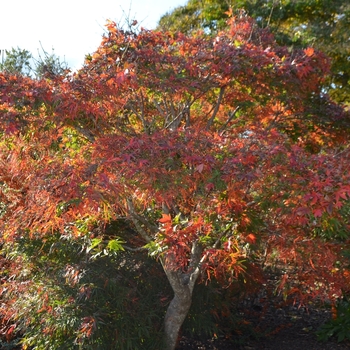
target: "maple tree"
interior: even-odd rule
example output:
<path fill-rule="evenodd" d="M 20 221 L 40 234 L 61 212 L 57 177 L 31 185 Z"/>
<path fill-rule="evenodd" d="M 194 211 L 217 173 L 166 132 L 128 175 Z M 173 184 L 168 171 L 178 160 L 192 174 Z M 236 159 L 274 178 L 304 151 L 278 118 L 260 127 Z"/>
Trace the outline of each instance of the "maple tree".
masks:
<path fill-rule="evenodd" d="M 195 284 L 199 280 L 219 279 L 223 283 L 230 284 L 263 260 L 265 265 L 273 258 L 296 268 L 300 275 L 300 284 L 292 292 L 308 292 L 310 296 L 339 296 L 350 276 L 341 262 L 341 253 L 348 248 L 350 197 L 349 153 L 348 142 L 349 114 L 328 99 L 321 87 L 330 63 L 323 54 L 311 48 L 290 53 L 287 48 L 279 47 L 268 30 L 258 28 L 252 19 L 242 14 L 230 19 L 228 27 L 213 39 L 199 32 L 189 36 L 164 32 L 123 30 L 110 20 L 100 46 L 93 55 L 87 56 L 84 67 L 72 75 L 47 76 L 40 80 L 4 73 L 0 75 L 2 132 L 0 146 L 1 218 L 2 240 L 8 245 L 23 238 L 47 240 L 48 235 L 59 234 L 66 237 L 86 238 L 90 243 L 89 251 L 108 239 L 106 251 L 145 249 L 160 262 L 174 294 L 165 314 L 164 329 L 167 349 L 175 349 L 181 326 L 190 308 Z M 140 238 L 131 237 L 125 242 L 118 237 L 106 238 L 104 234 L 107 224 L 119 219 L 127 220 Z M 88 337 L 92 334 L 94 321 L 92 315 L 83 327 Z M 285 273 L 278 288 L 287 291 L 288 273 Z"/>
<path fill-rule="evenodd" d="M 158 29 L 188 33 L 203 28 L 209 35 L 225 27 L 229 9 L 236 11 L 243 9 L 251 16 L 257 20 L 257 25 L 264 27 L 268 26 L 275 36 L 280 45 L 287 45 L 292 48 L 312 46 L 326 53 L 332 60 L 330 73 L 323 86 L 335 101 L 347 105 L 349 100 L 349 56 L 350 52 L 349 39 L 349 14 L 350 6 L 347 0 L 281 0 L 277 1 L 267 0 L 208 0 L 202 1 L 190 0 L 184 5 L 178 7 L 162 16 L 159 21 Z"/>

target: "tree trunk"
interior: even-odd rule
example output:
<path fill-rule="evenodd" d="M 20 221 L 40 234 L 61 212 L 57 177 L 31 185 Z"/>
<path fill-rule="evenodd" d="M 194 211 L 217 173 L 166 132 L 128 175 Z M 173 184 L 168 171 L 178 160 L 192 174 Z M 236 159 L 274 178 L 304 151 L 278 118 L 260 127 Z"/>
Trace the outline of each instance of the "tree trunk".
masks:
<path fill-rule="evenodd" d="M 174 350 L 178 342 L 179 333 L 182 325 L 187 315 L 191 305 L 192 299 L 192 292 L 188 285 L 182 287 L 182 291 L 179 293 L 175 293 L 174 297 L 171 302 L 167 310 L 164 322 L 165 330 L 165 334 L 166 350 Z"/>
<path fill-rule="evenodd" d="M 190 257 L 187 268 L 185 273 L 182 266 L 178 266 L 176 262 L 176 257 L 173 253 L 169 252 L 159 257 L 163 268 L 169 282 L 174 292 L 174 296 L 169 305 L 165 317 L 164 322 L 165 344 L 166 350 L 174 350 L 177 344 L 180 330 L 183 323 L 189 311 L 192 301 L 193 290 L 197 279 L 200 274 L 202 264 L 206 258 L 206 254 L 202 257 L 203 248 L 198 239 L 192 242 Z M 129 213 L 137 231 L 144 240 L 149 243 L 153 240 L 146 229 L 155 235 L 160 229 L 150 223 L 136 212 L 131 197 L 127 201 Z M 169 213 L 169 209 L 164 205 L 163 209 L 164 213 Z"/>
<path fill-rule="evenodd" d="M 161 261 L 169 282 L 174 292 L 174 296 L 167 310 L 164 322 L 165 330 L 165 338 L 166 350 L 174 350 L 177 344 L 180 330 L 183 323 L 189 311 L 192 301 L 193 290 L 197 279 L 200 273 L 201 265 L 204 259 L 205 258 L 201 258 L 202 248 L 198 242 L 193 242 L 189 264 L 187 272 L 183 272 L 171 263 L 169 265 L 162 259 Z M 170 253 L 167 257 L 169 261 L 174 261 L 174 258 Z"/>

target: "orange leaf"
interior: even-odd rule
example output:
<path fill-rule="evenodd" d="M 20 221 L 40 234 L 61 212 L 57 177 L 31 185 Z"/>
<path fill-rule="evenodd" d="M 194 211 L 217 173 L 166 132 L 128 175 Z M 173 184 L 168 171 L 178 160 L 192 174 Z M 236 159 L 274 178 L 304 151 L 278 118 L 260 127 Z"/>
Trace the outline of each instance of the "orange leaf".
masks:
<path fill-rule="evenodd" d="M 160 219 L 159 220 L 160 223 L 167 223 L 172 221 L 171 218 L 172 217 L 168 214 L 162 214 L 162 218 Z"/>
<path fill-rule="evenodd" d="M 304 51 L 305 55 L 309 57 L 313 56 L 314 52 L 314 49 L 310 47 L 306 48 Z"/>
<path fill-rule="evenodd" d="M 256 236 L 253 234 L 248 234 L 246 238 L 246 241 L 251 244 L 255 244 L 256 242 Z"/>
<path fill-rule="evenodd" d="M 311 258 L 310 257 L 309 262 L 313 270 L 314 269 L 315 271 L 315 267 Z"/>

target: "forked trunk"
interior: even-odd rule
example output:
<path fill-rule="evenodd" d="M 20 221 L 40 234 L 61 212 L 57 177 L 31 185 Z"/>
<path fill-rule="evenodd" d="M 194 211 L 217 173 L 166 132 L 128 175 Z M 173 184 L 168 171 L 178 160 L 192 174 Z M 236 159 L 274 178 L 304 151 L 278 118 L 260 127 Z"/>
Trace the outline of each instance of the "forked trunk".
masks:
<path fill-rule="evenodd" d="M 180 330 L 183 323 L 189 311 L 192 301 L 192 297 L 194 286 L 201 270 L 201 266 L 207 255 L 202 256 L 203 248 L 197 239 L 192 244 L 190 256 L 186 273 L 182 267 L 176 264 L 176 257 L 171 251 L 159 257 L 163 268 L 169 282 L 174 292 L 174 296 L 169 305 L 164 319 L 165 344 L 166 350 L 174 350 L 177 344 Z M 147 226 L 153 234 L 157 233 L 159 229 L 153 226 L 140 216 L 136 212 L 131 198 L 127 201 L 130 216 L 140 236 L 148 243 L 152 241 L 152 239 L 142 226 Z M 169 209 L 164 205 L 164 213 L 169 214 Z"/>

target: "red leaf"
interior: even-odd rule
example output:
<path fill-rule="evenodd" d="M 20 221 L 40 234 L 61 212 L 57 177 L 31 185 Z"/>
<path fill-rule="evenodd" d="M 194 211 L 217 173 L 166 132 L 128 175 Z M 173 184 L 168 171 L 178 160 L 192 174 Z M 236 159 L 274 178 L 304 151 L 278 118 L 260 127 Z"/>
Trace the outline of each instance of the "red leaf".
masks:
<path fill-rule="evenodd" d="M 6 339 L 9 340 L 11 339 L 14 331 L 16 327 L 17 326 L 13 325 L 11 326 L 10 326 L 6 332 Z"/>
<path fill-rule="evenodd" d="M 208 192 L 214 190 L 215 189 L 215 185 L 212 183 L 208 183 L 205 187 Z"/>
<path fill-rule="evenodd" d="M 203 173 L 202 172 L 204 168 L 204 164 L 200 164 L 195 168 L 197 172 L 198 171 L 199 173 Z"/>
<path fill-rule="evenodd" d="M 323 213 L 323 210 L 319 208 L 320 209 L 316 209 L 313 211 L 313 215 L 316 217 L 314 218 L 321 217 Z"/>

